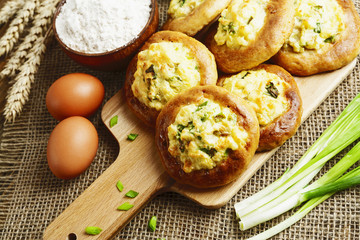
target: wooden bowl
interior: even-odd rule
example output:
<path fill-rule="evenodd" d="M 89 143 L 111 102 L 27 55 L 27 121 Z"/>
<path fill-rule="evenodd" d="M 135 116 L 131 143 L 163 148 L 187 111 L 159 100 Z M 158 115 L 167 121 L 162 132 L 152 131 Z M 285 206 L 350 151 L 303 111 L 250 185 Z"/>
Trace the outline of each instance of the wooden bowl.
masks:
<path fill-rule="evenodd" d="M 138 36 L 123 46 L 107 52 L 101 53 L 85 53 L 73 50 L 66 45 L 59 37 L 56 28 L 56 19 L 60 12 L 62 6 L 65 4 L 66 0 L 62 0 L 58 6 L 55 12 L 53 22 L 53 28 L 56 39 L 63 50 L 69 57 L 75 61 L 80 64 L 88 67 L 92 69 L 106 71 L 119 71 L 127 67 L 128 63 L 137 51 L 150 36 L 157 30 L 159 23 L 159 15 L 157 1 L 155 0 L 151 0 L 151 9 L 150 16 L 147 23 L 143 29 Z"/>

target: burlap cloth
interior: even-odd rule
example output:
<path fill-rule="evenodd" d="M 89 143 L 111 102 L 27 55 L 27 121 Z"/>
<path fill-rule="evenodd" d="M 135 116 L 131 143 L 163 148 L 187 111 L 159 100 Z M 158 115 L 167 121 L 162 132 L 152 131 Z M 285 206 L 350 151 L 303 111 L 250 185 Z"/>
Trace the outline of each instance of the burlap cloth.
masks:
<path fill-rule="evenodd" d="M 44 229 L 105 170 L 117 157 L 119 149 L 116 141 L 103 124 L 100 117 L 101 108 L 91 119 L 99 132 L 99 149 L 95 159 L 87 171 L 76 179 L 65 181 L 57 179 L 49 170 L 46 158 L 46 148 L 49 135 L 58 122 L 51 117 L 45 106 L 45 98 L 47 90 L 54 81 L 61 76 L 73 72 L 83 72 L 95 75 L 104 83 L 106 94 L 104 103 L 120 89 L 124 80 L 124 73 L 108 73 L 90 70 L 75 63 L 63 53 L 54 40 L 49 46 L 31 90 L 30 100 L 25 106 L 21 116 L 16 119 L 15 123 L 7 123 L 2 125 L 0 152 L 0 238 L 4 240 L 23 239 L 41 239 Z M 274 220 L 243 232 L 239 230 L 233 207 L 235 203 L 253 194 L 279 177 L 286 168 L 294 164 L 344 108 L 360 91 L 360 67 L 358 63 L 354 70 L 311 116 L 304 122 L 294 137 L 285 143 L 275 154 L 226 205 L 216 210 L 209 210 L 201 207 L 182 196 L 174 193 L 166 193 L 154 198 L 114 239 L 154 239 L 158 238 L 175 239 L 245 239 L 287 218 L 291 213 L 282 215 Z M 277 239 L 359 239 L 360 229 L 360 192 L 358 188 L 338 193 L 317 207 L 300 221 L 288 229 L 273 238 Z M 158 226 L 155 232 L 150 232 L 147 228 L 147 223 L 151 215 L 158 216 Z M 166 19 L 167 0 L 159 0 L 162 23 Z M 359 11 L 360 0 L 355 2 Z M 333 160 L 326 168 L 335 164 Z"/>

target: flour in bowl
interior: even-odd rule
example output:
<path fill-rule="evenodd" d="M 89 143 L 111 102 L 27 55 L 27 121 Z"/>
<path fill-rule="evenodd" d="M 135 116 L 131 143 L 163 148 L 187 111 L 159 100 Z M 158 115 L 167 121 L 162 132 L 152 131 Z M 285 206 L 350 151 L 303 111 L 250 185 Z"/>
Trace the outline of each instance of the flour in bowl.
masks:
<path fill-rule="evenodd" d="M 58 36 L 65 45 L 74 50 L 85 53 L 101 53 L 106 51 L 110 51 L 123 46 L 138 36 L 148 22 L 151 10 L 150 6 L 151 0 L 67 0 L 65 4 L 63 5 L 55 23 Z"/>

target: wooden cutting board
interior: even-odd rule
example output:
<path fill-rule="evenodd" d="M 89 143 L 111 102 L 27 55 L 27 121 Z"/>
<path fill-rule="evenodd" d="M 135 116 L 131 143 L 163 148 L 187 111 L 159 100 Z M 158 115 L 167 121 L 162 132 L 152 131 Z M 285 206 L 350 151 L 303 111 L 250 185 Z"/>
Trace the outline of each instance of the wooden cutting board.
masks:
<path fill-rule="evenodd" d="M 160 162 L 155 143 L 153 129 L 145 127 L 143 123 L 135 117 L 126 104 L 122 90 L 121 90 L 105 104 L 102 110 L 102 120 L 120 144 L 120 152 L 114 163 L 49 225 L 44 233 L 44 239 L 52 240 L 99 239 L 108 239 L 125 226 L 146 204 L 150 200 L 158 194 L 167 191 L 177 192 L 206 208 L 219 208 L 227 203 L 268 159 L 274 154 L 275 150 L 255 155 L 247 170 L 235 181 L 223 187 L 205 190 L 201 190 L 178 184 L 167 175 Z M 356 64 L 355 60 L 343 68 L 333 72 L 308 77 L 296 78 L 303 101 L 303 120 L 307 118 L 329 94 L 333 91 L 352 70 Z M 88 226 L 98 226 L 104 230 L 98 235 L 94 236 L 86 235 L 84 230 Z M 128 211 L 118 211 L 117 207 L 127 201 L 135 206 Z M 124 196 L 129 189 L 140 193 L 136 198 L 128 198 Z M 109 123 L 111 118 L 118 114 L 118 124 L 110 128 Z M 140 134 L 133 142 L 127 140 L 127 134 L 134 133 Z M 123 193 L 119 191 L 115 185 L 119 179 L 124 185 Z"/>

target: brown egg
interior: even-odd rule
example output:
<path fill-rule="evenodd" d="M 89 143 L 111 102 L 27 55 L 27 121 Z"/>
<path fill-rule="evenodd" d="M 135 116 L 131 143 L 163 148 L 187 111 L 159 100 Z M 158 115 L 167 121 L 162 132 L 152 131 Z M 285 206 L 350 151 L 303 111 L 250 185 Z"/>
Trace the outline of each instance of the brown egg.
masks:
<path fill-rule="evenodd" d="M 65 179 L 70 179 L 78 176 L 88 168 L 96 155 L 98 144 L 98 134 L 93 124 L 87 118 L 77 116 L 67 118 L 59 123 L 52 132 L 48 141 L 47 150 L 47 157 L 49 168 L 58 178 Z"/>
<path fill-rule="evenodd" d="M 53 83 L 48 90 L 46 97 L 46 105 L 49 112 L 54 118 L 60 121 L 71 116 L 78 116 L 89 117 L 96 111 L 103 101 L 104 95 L 104 87 L 100 80 L 92 75 L 81 73 L 72 73 L 63 76 Z"/>

